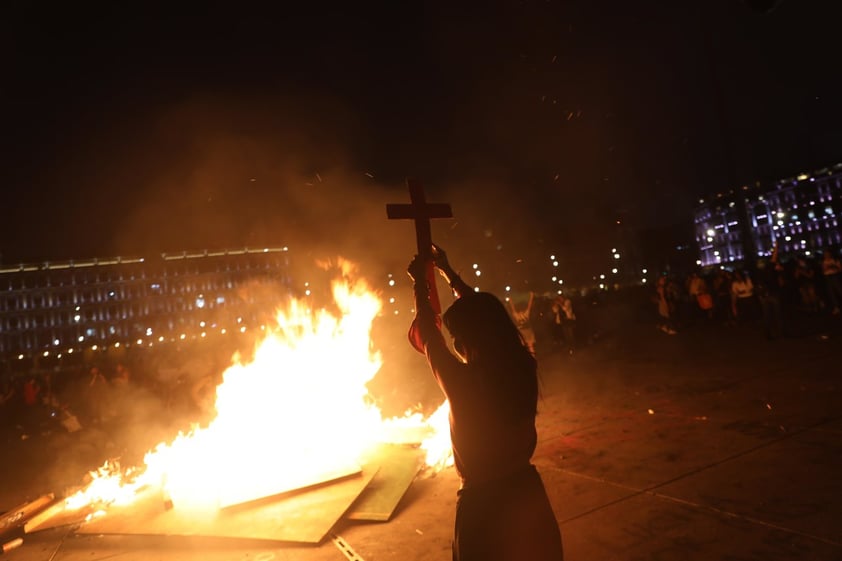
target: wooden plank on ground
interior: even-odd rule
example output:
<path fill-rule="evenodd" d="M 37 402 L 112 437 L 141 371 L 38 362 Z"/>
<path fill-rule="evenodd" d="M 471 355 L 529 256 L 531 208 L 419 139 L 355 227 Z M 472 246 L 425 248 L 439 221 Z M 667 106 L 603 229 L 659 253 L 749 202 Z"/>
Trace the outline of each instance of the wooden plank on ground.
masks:
<path fill-rule="evenodd" d="M 222 486 L 219 490 L 219 508 L 235 507 L 243 504 L 261 500 L 293 491 L 319 485 L 351 476 L 360 474 L 362 470 L 360 466 L 355 463 L 316 472 L 301 473 L 296 477 L 289 478 L 283 477 L 269 492 L 265 489 L 264 478 L 257 478 L 259 486 L 248 488 L 248 475 L 240 478 L 237 486 Z M 277 470 L 269 473 L 280 473 L 280 465 Z M 231 477 L 237 477 L 236 473 Z M 267 469 L 264 465 L 263 469 Z"/>
<path fill-rule="evenodd" d="M 84 506 L 80 508 L 73 509 L 67 508 L 65 499 L 57 499 L 55 502 L 33 516 L 27 521 L 24 527 L 27 534 L 42 530 L 83 523 L 87 517 L 95 512 L 94 508 L 90 506 Z"/>
<path fill-rule="evenodd" d="M 16 506 L 0 515 L 0 544 L 5 548 L 12 543 L 17 544 L 17 540 L 25 534 L 25 524 L 34 516 L 36 516 L 50 505 L 55 499 L 54 495 L 51 493 L 40 496 L 33 500 Z"/>
<path fill-rule="evenodd" d="M 380 466 L 377 473 L 370 484 L 346 513 L 344 518 L 352 520 L 365 521 L 387 521 L 391 518 L 401 499 L 422 467 L 423 457 L 423 451 L 416 447 L 401 445 L 382 445 L 375 450 L 370 457 L 366 459 L 367 464 Z"/>
<path fill-rule="evenodd" d="M 33 500 L 16 506 L 3 513 L 0 516 L 0 533 L 24 523 L 31 517 L 48 506 L 55 499 L 54 494 L 50 493 L 38 497 Z"/>
<path fill-rule="evenodd" d="M 322 542 L 332 528 L 371 481 L 377 471 L 371 468 L 364 468 L 361 473 L 326 484 L 273 497 L 235 507 L 205 512 L 174 509 L 165 511 L 160 492 L 149 492 L 127 507 L 111 507 L 106 516 L 94 519 L 80 527 L 76 532 L 83 534 L 151 534 L 181 536 L 197 536 L 254 539 L 260 539 L 301 544 L 317 544 Z"/>

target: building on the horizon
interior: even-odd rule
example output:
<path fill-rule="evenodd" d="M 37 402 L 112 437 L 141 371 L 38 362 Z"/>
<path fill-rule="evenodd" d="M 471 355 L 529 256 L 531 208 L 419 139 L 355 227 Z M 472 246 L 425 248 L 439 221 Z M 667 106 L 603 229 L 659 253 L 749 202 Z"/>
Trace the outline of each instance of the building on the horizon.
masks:
<path fill-rule="evenodd" d="M 838 251 L 842 243 L 842 163 L 814 172 L 780 180 L 768 185 L 745 186 L 727 193 L 721 193 L 709 200 L 702 199 L 695 212 L 694 224 L 699 253 L 697 264 L 701 266 L 740 266 L 746 264 L 746 248 L 753 252 L 749 259 L 769 257 L 777 243 L 779 255 L 783 258 L 798 256 L 816 257 L 827 247 Z M 743 231 L 749 231 L 750 240 L 743 240 Z M 739 197 L 743 198 L 742 212 Z"/>
<path fill-rule="evenodd" d="M 146 346 L 206 337 L 254 326 L 265 319 L 266 309 L 253 299 L 256 295 L 290 288 L 288 249 L 278 248 L 191 252 L 164 254 L 149 258 L 112 258 L 0 267 L 0 356 L 3 360 L 64 356 L 113 347 Z M 266 290 L 244 290 L 246 286 L 262 287 Z"/>

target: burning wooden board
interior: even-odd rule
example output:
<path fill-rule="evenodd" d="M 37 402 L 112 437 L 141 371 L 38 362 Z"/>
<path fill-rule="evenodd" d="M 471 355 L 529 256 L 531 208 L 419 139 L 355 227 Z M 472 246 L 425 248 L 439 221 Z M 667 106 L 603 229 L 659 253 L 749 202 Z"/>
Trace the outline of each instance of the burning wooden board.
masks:
<path fill-rule="evenodd" d="M 423 463 L 423 451 L 418 448 L 399 445 L 384 445 L 377 448 L 371 456 L 366 459 L 366 465 L 380 467 L 370 484 L 343 517 L 350 520 L 367 521 L 388 521 L 392 516 L 399 503 L 418 473 Z"/>
<path fill-rule="evenodd" d="M 7 511 L 0 515 L 0 532 L 6 531 L 24 523 L 33 516 L 45 508 L 54 501 L 54 495 L 51 493 L 40 496 L 31 501 L 26 502 Z"/>
<path fill-rule="evenodd" d="M 36 514 L 26 521 L 24 528 L 27 534 L 56 527 L 77 525 L 83 523 L 87 517 L 91 516 L 95 513 L 96 509 L 90 505 L 86 505 L 78 508 L 68 508 L 64 499 L 58 499 L 46 508 Z"/>
<path fill-rule="evenodd" d="M 0 515 L 0 546 L 2 546 L 2 552 L 5 552 L 8 544 L 19 540 L 25 533 L 25 526 L 28 521 L 48 507 L 55 499 L 54 495 L 52 493 L 43 495 L 33 500 L 17 506 Z"/>
<path fill-rule="evenodd" d="M 195 536 L 258 539 L 304 544 L 317 544 L 322 542 L 330 530 L 371 481 L 377 471 L 364 468 L 361 473 L 327 484 L 260 500 L 234 507 L 212 511 L 194 511 L 176 508 L 166 510 L 159 490 L 147 493 L 130 505 L 122 507 L 111 507 L 105 516 L 93 519 L 79 528 L 78 534 L 151 534 L 181 536 Z"/>
<path fill-rule="evenodd" d="M 242 484 L 236 488 L 222 487 L 218 490 L 219 496 L 219 508 L 225 508 L 234 507 L 247 503 L 318 485 L 351 476 L 360 474 L 363 469 L 356 464 L 345 465 L 311 474 L 303 473 L 296 477 L 287 477 L 272 489 L 267 489 L 265 485 L 257 485 L 251 488 Z M 236 473 L 231 475 L 236 478 Z"/>

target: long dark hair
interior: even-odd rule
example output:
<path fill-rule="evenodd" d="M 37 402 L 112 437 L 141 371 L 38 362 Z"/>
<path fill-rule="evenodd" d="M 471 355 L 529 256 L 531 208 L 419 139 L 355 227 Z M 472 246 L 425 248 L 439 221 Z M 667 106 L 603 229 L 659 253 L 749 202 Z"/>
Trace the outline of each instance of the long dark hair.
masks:
<path fill-rule="evenodd" d="M 443 315 L 443 322 L 452 336 L 462 347 L 468 363 L 481 369 L 501 402 L 517 416 L 535 414 L 538 394 L 537 361 L 527 346 L 505 307 L 497 297 L 490 293 L 481 292 L 462 295 Z"/>

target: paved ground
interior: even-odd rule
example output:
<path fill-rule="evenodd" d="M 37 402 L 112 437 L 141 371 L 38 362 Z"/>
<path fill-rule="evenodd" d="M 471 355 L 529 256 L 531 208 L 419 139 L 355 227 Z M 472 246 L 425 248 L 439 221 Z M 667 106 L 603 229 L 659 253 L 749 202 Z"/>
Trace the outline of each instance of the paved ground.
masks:
<path fill-rule="evenodd" d="M 567 560 L 834 560 L 842 559 L 842 352 L 842 325 L 831 323 L 793 338 L 767 342 L 756 326 L 731 327 L 698 325 L 671 337 L 655 329 L 647 320 L 630 315 L 605 333 L 600 340 L 572 356 L 546 352 L 542 358 L 544 394 L 539 421 L 539 446 L 534 460 L 546 483 L 562 530 Z M 9 560 L 90 561 L 109 558 L 127 560 L 341 560 L 355 552 L 357 560 L 448 560 L 457 479 L 452 469 L 430 478 L 417 478 L 389 523 L 340 522 L 334 529 L 335 538 L 315 547 L 278 547 L 274 544 L 221 540 L 75 535 L 69 527 L 28 535 L 22 546 L 6 554 Z M 54 474 L 62 462 L 60 449 L 50 461 L 16 443 L 4 451 L 0 512 L 22 497 L 46 491 L 44 469 Z M 68 461 L 78 463 L 78 451 Z"/>

